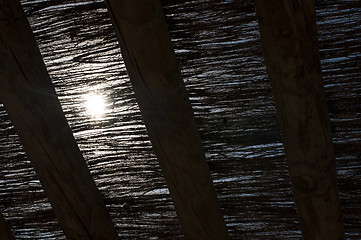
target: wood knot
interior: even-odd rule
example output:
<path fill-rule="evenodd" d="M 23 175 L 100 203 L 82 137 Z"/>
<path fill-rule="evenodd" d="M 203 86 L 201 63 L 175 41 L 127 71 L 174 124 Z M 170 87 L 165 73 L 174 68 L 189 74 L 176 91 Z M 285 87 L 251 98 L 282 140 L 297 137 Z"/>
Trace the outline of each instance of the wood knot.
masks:
<path fill-rule="evenodd" d="M 317 182 L 312 176 L 308 175 L 301 175 L 303 176 L 299 176 L 295 179 L 294 184 L 297 189 L 297 190 L 301 190 L 302 192 L 307 193 L 315 191 L 317 188 Z"/>

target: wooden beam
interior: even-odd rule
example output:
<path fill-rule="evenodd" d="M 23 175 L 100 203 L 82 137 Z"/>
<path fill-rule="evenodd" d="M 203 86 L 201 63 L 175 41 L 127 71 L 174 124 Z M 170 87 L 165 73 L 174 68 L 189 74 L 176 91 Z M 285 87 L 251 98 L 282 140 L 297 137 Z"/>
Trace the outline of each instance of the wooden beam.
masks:
<path fill-rule="evenodd" d="M 261 36 L 262 45 L 269 77 L 274 97 L 291 180 L 293 188 L 294 197 L 304 239 L 345 239 L 336 180 L 335 161 L 331 136 L 330 123 L 326 104 L 318 51 L 314 0 L 301 0 L 297 1 L 287 0 L 280 1 L 256 0 L 255 2 Z"/>
<path fill-rule="evenodd" d="M 36 173 L 42 184 L 57 217 L 68 239 L 119 239 L 100 195 L 73 136 L 60 105 L 58 98 L 50 79 L 28 22 L 18 0 L 5 0 L 0 2 L 0 99 L 4 104 L 12 122 L 22 142 L 28 157 L 35 169 Z"/>
<path fill-rule="evenodd" d="M 129 1 L 105 0 L 117 33 L 123 56 L 137 100 L 155 152 L 163 172 L 185 235 L 186 239 L 228 239 L 225 224 L 218 205 L 216 195 L 205 158 L 192 110 L 185 88 L 178 63 L 172 46 L 159 0 L 137 0 Z"/>
<path fill-rule="evenodd" d="M 15 240 L 15 238 L 9 226 L 1 212 L 0 213 L 0 239 L 3 240 Z"/>

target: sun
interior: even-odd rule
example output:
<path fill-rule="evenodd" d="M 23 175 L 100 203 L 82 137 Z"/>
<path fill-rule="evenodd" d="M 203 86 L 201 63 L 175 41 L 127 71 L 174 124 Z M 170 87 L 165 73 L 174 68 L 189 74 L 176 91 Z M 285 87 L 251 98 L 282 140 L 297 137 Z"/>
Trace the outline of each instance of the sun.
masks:
<path fill-rule="evenodd" d="M 106 110 L 106 103 L 103 96 L 96 94 L 89 94 L 85 96 L 85 106 L 88 114 L 94 117 L 99 117 L 105 114 Z"/>

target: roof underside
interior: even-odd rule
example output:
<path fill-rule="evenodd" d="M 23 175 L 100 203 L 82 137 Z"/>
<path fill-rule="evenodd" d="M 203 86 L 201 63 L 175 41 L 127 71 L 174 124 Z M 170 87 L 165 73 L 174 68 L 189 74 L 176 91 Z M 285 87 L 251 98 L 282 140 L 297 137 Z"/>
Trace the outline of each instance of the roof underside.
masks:
<path fill-rule="evenodd" d="M 162 1 L 172 39 L 182 70 L 184 80 L 192 103 L 221 207 L 232 239 L 299 239 L 301 235 L 299 228 L 275 115 L 275 110 L 262 56 L 256 17 L 252 1 L 208 1 L 198 0 L 182 2 L 172 0 Z M 77 141 L 99 188 L 103 195 L 121 239 L 181 239 L 182 235 L 175 211 L 159 167 L 152 150 L 126 71 L 109 17 L 102 1 L 65 1 L 55 0 L 31 1 L 23 0 L 23 5 L 32 26 L 49 72 Z M 317 19 L 321 60 L 332 127 L 337 165 L 340 196 L 343 207 L 347 239 L 360 239 L 361 205 L 361 51 L 361 27 L 359 23 L 361 8 L 358 0 L 342 1 L 324 1 L 317 1 Z M 15 131 L 2 105 L 0 104 L 1 129 L 0 140 L 0 208 L 18 239 L 61 239 L 65 238 L 30 164 L 27 160 Z M 108 110 L 106 115 L 100 119 L 95 119 L 85 113 L 84 94 L 94 92 L 101 93 L 106 99 Z"/>

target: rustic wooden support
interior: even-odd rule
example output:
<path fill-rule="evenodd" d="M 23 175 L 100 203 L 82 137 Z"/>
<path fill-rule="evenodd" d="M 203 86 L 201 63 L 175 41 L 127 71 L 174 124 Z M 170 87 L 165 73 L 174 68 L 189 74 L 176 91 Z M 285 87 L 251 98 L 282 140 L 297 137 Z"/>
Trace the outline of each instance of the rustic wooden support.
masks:
<path fill-rule="evenodd" d="M 63 112 L 38 48 L 28 22 L 18 0 L 0 0 L 0 99 L 5 106 L 26 151 L 27 155 L 34 167 L 37 175 L 43 186 L 55 213 L 68 239 L 118 239 L 117 234 L 98 190 L 79 150 Z"/>
<path fill-rule="evenodd" d="M 159 0 L 137 0 L 129 1 L 105 0 L 117 33 L 123 56 L 150 139 L 166 180 L 169 189 L 178 215 L 185 234 L 186 239 L 228 239 L 225 224 L 218 205 L 215 190 L 212 182 L 189 100 L 185 88 L 178 63 L 172 46 Z"/>
<path fill-rule="evenodd" d="M 15 238 L 9 226 L 1 212 L 0 213 L 0 239 L 3 240 L 15 240 Z"/>
<path fill-rule="evenodd" d="M 345 239 L 337 187 L 335 164 L 329 118 L 326 104 L 318 51 L 314 0 L 300 0 L 296 1 L 288 0 L 278 1 L 256 0 L 255 4 L 258 18 L 263 50 L 269 78 L 274 96 L 280 126 L 295 200 L 303 237 L 308 240 L 315 239 Z"/>

